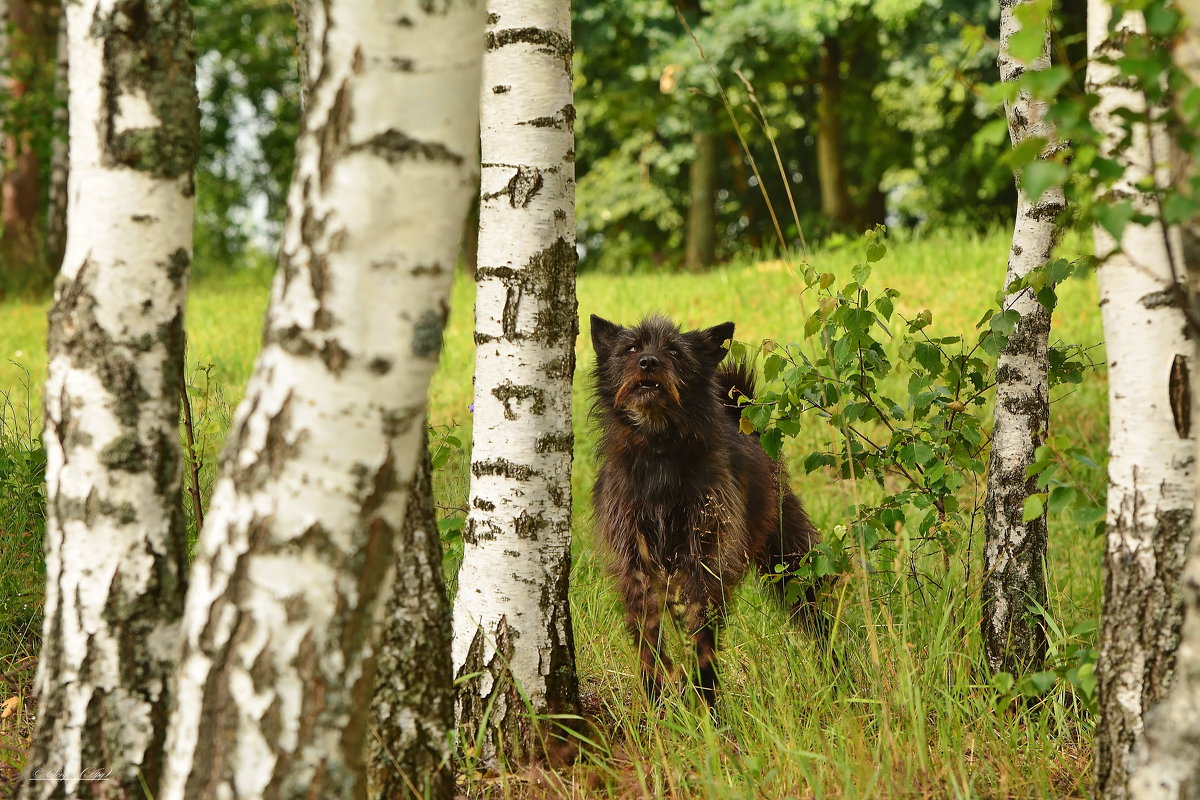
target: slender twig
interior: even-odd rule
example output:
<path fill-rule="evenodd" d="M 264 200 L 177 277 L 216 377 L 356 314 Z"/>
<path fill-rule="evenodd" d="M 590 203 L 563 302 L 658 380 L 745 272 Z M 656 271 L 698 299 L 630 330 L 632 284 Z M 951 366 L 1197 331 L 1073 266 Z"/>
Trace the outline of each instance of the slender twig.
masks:
<path fill-rule="evenodd" d="M 197 531 L 203 530 L 203 511 L 200 488 L 200 470 L 201 466 L 196 456 L 195 445 L 194 426 L 186 376 L 186 356 L 184 366 L 179 375 L 179 385 L 187 446 L 186 458 L 189 466 L 189 481 L 188 492 L 191 496 Z"/>

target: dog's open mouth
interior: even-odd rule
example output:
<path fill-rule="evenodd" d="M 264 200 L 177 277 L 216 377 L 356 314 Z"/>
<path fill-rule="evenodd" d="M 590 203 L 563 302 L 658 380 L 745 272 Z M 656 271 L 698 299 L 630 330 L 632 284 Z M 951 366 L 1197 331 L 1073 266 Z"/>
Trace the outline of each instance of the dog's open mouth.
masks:
<path fill-rule="evenodd" d="M 681 400 L 678 389 L 669 378 L 665 380 L 660 377 L 643 377 L 632 379 L 623 384 L 615 398 L 615 405 L 619 408 L 624 407 L 631 402 L 639 406 L 655 406 L 662 405 L 665 397 L 676 405 L 681 405 Z"/>

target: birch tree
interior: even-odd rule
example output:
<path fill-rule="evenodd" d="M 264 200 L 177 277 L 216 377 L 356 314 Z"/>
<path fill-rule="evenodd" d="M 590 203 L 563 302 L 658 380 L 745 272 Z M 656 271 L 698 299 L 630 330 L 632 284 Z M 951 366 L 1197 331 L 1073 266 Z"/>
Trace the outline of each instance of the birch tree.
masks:
<path fill-rule="evenodd" d="M 1012 334 L 998 357 L 994 431 L 987 480 L 982 629 L 986 659 L 991 670 L 1019 674 L 1039 664 L 1045 655 L 1046 639 L 1043 623 L 1028 610 L 1032 604 L 1046 605 L 1044 566 L 1047 545 L 1047 526 L 1045 509 L 1035 519 L 1024 520 L 1024 501 L 1037 490 L 1035 478 L 1026 477 L 1026 468 L 1035 462 L 1035 449 L 1044 442 L 1049 420 L 1048 379 L 1048 340 L 1051 315 L 1028 287 L 1007 293 L 1003 307 L 1020 315 Z M 1017 211 L 1005 280 L 1006 288 L 1047 264 L 1057 239 L 1056 219 L 1065 206 L 1064 190 L 1057 185 L 1032 198 L 1019 177 Z M 1014 83 L 1028 70 L 1046 70 L 1050 65 L 1050 34 L 1047 21 L 1032 2 L 1001 0 L 1001 45 L 998 60 L 1002 82 Z M 1037 165 L 1053 158 L 1061 147 L 1047 118 L 1048 104 L 1023 88 L 1005 108 L 1010 136 L 1014 148 L 1034 139 L 1043 144 Z M 1040 52 L 1026 64 L 1010 48 L 1018 30 L 1039 26 L 1042 34 Z"/>
<path fill-rule="evenodd" d="M 199 122 L 189 8 L 185 0 L 132 4 L 118 0 L 91 0 L 67 5 L 71 59 L 79 67 L 70 73 L 71 165 L 68 214 L 70 234 L 49 320 L 44 436 L 48 506 L 45 546 L 47 581 L 42 648 L 36 680 L 38 720 L 21 797 L 142 797 L 143 780 L 152 786 L 159 776 L 187 563 L 181 500 L 181 453 L 178 440 L 178 384 L 183 368 L 184 307 L 192 248 L 193 172 L 199 148 Z M 106 773 L 106 781 L 81 783 L 80 778 Z"/>
<path fill-rule="evenodd" d="M 1138 800 L 1200 800 L 1200 538 L 1195 531 L 1200 519 L 1193 515 L 1191 541 L 1179 581 L 1183 617 L 1174 673 L 1167 694 L 1147 712 L 1142 746 L 1135 751 L 1129 786 L 1129 796 Z M 1173 58 L 1176 68 L 1192 87 L 1200 86 L 1200 0 L 1185 0 L 1178 5 L 1186 17 L 1185 29 L 1175 44 Z M 1193 328 L 1200 313 L 1200 215 L 1194 212 L 1181 226 L 1184 242 L 1182 253 L 1187 275 Z M 1195 210 L 1197 169 L 1184 147 L 1176 150 L 1176 188 L 1181 197 L 1190 198 Z M 1191 392 L 1194 398 L 1200 390 L 1200 373 L 1193 370 Z M 1189 123 L 1180 92 L 1177 96 L 1177 112 L 1183 117 L 1182 124 Z M 1200 356 L 1200 338 L 1193 336 L 1194 356 Z"/>
<path fill-rule="evenodd" d="M 576 338 L 573 107 L 571 73 L 570 7 L 565 0 L 533 3 L 494 0 L 490 3 L 481 108 L 482 173 L 476 309 L 476 351 L 471 496 L 464 551 L 453 612 L 453 661 L 461 683 L 456 704 L 462 742 L 483 741 L 481 756 L 487 763 L 528 761 L 540 755 L 539 732 L 530 720 L 523 697 L 535 713 L 571 713 L 577 709 L 578 693 L 567 592 L 570 564 L 571 463 L 572 459 L 571 392 Z"/>
<path fill-rule="evenodd" d="M 429 379 L 437 361 L 462 220 L 475 186 L 477 97 L 483 35 L 482 4 L 331 0 L 311 4 L 307 55 L 313 81 L 309 91 L 277 275 L 273 285 L 261 352 L 230 434 L 196 559 L 186 607 L 177 703 L 170 719 L 166 776 L 157 797 L 164 800 L 212 797 L 361 798 L 367 789 L 364 762 L 376 630 L 417 464 Z"/>
<path fill-rule="evenodd" d="M 450 610 L 442 569 L 442 550 L 433 505 L 431 459 L 424 440 L 398 545 L 398 574 L 384 614 L 373 703 L 368 757 L 369 797 L 385 800 L 405 797 L 450 799 L 455 794 L 450 746 L 453 727 L 453 694 L 450 682 Z"/>
<path fill-rule="evenodd" d="M 1110 425 L 1108 507 L 1104 594 L 1097 670 L 1100 718 L 1096 734 L 1096 772 L 1099 794 L 1106 798 L 1125 798 L 1130 756 L 1141 744 L 1146 709 L 1164 695 L 1171 679 L 1181 619 L 1177 585 L 1189 537 L 1194 497 L 1195 446 L 1187 400 L 1192 347 L 1185 327 L 1184 294 L 1173 271 L 1171 252 L 1180 252 L 1177 230 L 1165 237 L 1159 224 L 1129 223 L 1116 241 L 1106 228 L 1096 227 L 1095 237 L 1102 316 L 1108 358 Z M 1106 154 L 1119 159 L 1125 171 L 1107 199 L 1154 217 L 1154 200 L 1138 186 L 1147 177 L 1162 187 L 1168 182 L 1169 139 L 1135 85 L 1120 76 L 1115 62 L 1129 39 L 1146 34 L 1141 12 L 1130 12 L 1112 25 L 1109 3 L 1090 0 L 1088 7 L 1088 87 L 1098 99 L 1091 122 L 1105 138 Z"/>

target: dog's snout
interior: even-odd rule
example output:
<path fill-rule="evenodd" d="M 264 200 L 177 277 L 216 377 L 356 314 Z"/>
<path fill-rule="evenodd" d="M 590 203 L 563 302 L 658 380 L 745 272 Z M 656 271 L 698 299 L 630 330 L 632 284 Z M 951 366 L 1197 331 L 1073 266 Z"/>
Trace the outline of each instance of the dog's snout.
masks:
<path fill-rule="evenodd" d="M 650 371 L 658 367 L 659 363 L 659 359 L 651 355 L 645 355 L 640 358 L 639 365 L 643 370 Z"/>

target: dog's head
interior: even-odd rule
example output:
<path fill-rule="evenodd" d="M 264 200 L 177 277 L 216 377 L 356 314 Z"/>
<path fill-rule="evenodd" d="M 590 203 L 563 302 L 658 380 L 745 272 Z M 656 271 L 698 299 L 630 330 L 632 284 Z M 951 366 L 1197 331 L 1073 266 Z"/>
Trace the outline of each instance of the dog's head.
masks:
<path fill-rule="evenodd" d="M 596 356 L 596 379 L 597 401 L 601 408 L 621 412 L 623 418 L 637 427 L 660 427 L 672 420 L 695 415 L 696 411 L 708 411 L 713 401 L 713 376 L 717 366 L 727 353 L 725 342 L 733 336 L 734 325 L 731 321 L 706 329 L 683 332 L 672 321 L 660 316 L 649 317 L 634 327 L 625 328 L 592 314 L 591 334 Z"/>

